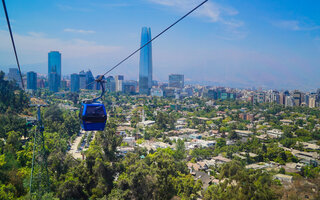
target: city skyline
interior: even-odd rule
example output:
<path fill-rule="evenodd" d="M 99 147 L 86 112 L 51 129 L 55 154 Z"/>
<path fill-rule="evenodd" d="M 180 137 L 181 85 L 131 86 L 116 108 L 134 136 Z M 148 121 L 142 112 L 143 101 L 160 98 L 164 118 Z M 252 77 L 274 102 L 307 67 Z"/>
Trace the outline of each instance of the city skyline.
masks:
<path fill-rule="evenodd" d="M 155 97 L 161 97 L 179 99 L 194 96 L 199 96 L 215 100 L 240 100 L 254 103 L 274 103 L 282 105 L 286 107 L 301 106 L 307 106 L 311 108 L 319 107 L 320 89 L 315 92 L 305 92 L 297 90 L 286 91 L 268 90 L 257 90 L 221 87 L 196 86 L 184 85 L 184 75 L 180 74 L 170 74 L 168 77 L 168 83 L 158 83 L 151 88 L 150 92 L 150 96 Z M 107 92 L 118 92 L 129 95 L 146 95 L 138 92 L 138 81 L 125 80 L 123 75 L 118 75 L 114 77 L 110 76 L 105 79 L 103 75 L 103 80 L 106 80 L 105 85 L 104 83 Z M 94 87 L 87 87 L 89 82 L 88 77 L 93 76 L 91 71 L 89 70 L 86 72 L 82 71 L 78 74 L 71 74 L 70 80 L 63 79 L 59 91 L 81 92 L 80 89 L 95 90 L 99 90 L 101 89 L 98 84 L 94 84 Z M 27 77 L 22 78 L 26 81 L 27 90 L 28 92 L 37 90 L 39 88 L 45 88 L 45 80 L 41 78 L 42 79 L 37 80 L 37 73 L 32 71 L 27 73 Z M 7 76 L 8 79 L 14 81 L 19 80 L 18 73 L 18 69 L 14 68 L 10 68 L 10 72 Z M 49 88 L 52 92 L 50 85 L 50 80 L 49 82 Z M 96 78 L 100 78 L 99 74 Z M 84 77 L 80 80 L 80 76 Z"/>
<path fill-rule="evenodd" d="M 199 83 L 246 87 L 259 87 L 281 89 L 314 89 L 320 85 L 320 81 L 317 77 L 320 72 L 319 66 L 320 38 L 319 14 L 315 8 L 319 7 L 319 2 L 301 3 L 297 0 L 287 5 L 285 1 L 267 2 L 260 0 L 253 3 L 237 1 L 211 1 L 185 21 L 166 34 L 164 38 L 154 43 L 154 79 L 164 81 L 169 73 L 184 73 L 188 78 L 186 82 L 191 81 Z M 112 0 L 107 3 L 98 0 L 90 1 L 79 0 L 73 8 L 74 1 L 43 2 L 34 0 L 33 3 L 22 2 L 18 5 L 8 1 L 8 7 L 13 23 L 13 28 L 19 54 L 21 58 L 21 64 L 23 72 L 34 71 L 45 73 L 46 69 L 46 55 L 49 50 L 59 50 L 64 56 L 62 74 L 71 74 L 89 66 L 94 74 L 105 71 L 139 45 L 139 30 L 146 25 L 152 27 L 153 33 L 157 33 L 200 1 L 180 1 L 142 0 L 135 3 L 125 0 L 121 3 Z M 9 36 L 4 22 L 0 27 L 0 39 L 4 42 L 0 44 L 0 69 L 6 71 L 11 67 L 15 67 Z M 130 79 L 137 80 L 139 57 L 135 56 L 111 75 L 122 74 Z M 95 20 L 95 15 L 87 15 L 94 12 L 107 20 L 102 23 Z M 0 15 L 0 21 L 4 20 L 3 14 L 1 10 Z M 153 11 L 145 16 L 145 10 Z M 76 17 L 69 18 L 69 13 Z"/>
<path fill-rule="evenodd" d="M 167 80 L 161 81 L 157 80 L 153 80 L 154 83 L 161 84 L 168 84 L 169 88 L 170 86 L 170 76 L 175 75 L 183 76 L 182 77 L 182 84 L 185 86 L 200 86 L 205 87 L 228 88 L 244 90 L 242 89 L 247 90 L 245 89 L 256 91 L 263 90 L 267 91 L 267 90 L 284 92 L 289 91 L 293 91 L 298 90 L 302 92 L 309 92 L 313 93 L 318 91 L 320 87 L 318 88 L 307 89 L 303 90 L 296 88 L 283 88 L 279 89 L 275 88 L 265 88 L 253 86 L 247 87 L 234 86 L 234 87 L 226 85 L 217 84 L 213 82 L 208 84 L 204 83 L 200 84 L 196 82 L 190 80 L 185 82 L 184 79 L 184 75 L 182 74 L 168 74 L 167 76 Z M 70 88 L 72 88 L 71 84 L 72 80 L 72 75 L 78 75 L 79 77 L 79 88 L 78 92 L 81 89 L 86 89 L 93 90 L 97 88 L 96 84 L 91 88 L 87 88 L 87 84 L 90 84 L 88 83 L 86 75 L 89 70 L 86 72 L 83 70 L 78 73 L 75 73 L 63 75 L 61 82 L 66 81 L 70 81 Z M 24 82 L 26 83 L 28 74 L 30 72 L 34 72 L 37 75 L 38 81 L 43 81 L 47 79 L 48 83 L 47 83 L 49 88 L 49 79 L 47 74 L 42 74 L 35 71 L 29 71 L 29 72 L 23 73 L 22 72 Z M 14 70 L 14 75 L 9 73 L 5 73 L 6 77 L 10 80 L 15 80 L 19 85 L 21 88 L 21 82 L 20 77 L 18 72 L 18 68 L 10 68 L 10 70 Z M 121 84 L 125 84 L 134 81 L 138 83 L 139 82 L 131 79 L 124 79 L 124 77 Z M 106 84 L 108 84 L 108 78 L 115 78 L 116 76 L 125 77 L 122 75 L 111 75 L 106 77 Z M 45 84 L 41 82 L 37 84 Z M 82 81 L 81 79 L 81 75 L 83 76 Z M 96 78 L 100 77 L 100 75 L 99 74 Z M 11 77 L 15 75 L 15 78 Z M 46 86 L 44 86 L 40 88 L 44 88 Z M 111 91 L 116 91 L 115 89 Z M 100 88 L 99 85 L 98 88 Z M 26 89 L 28 89 L 27 86 Z"/>

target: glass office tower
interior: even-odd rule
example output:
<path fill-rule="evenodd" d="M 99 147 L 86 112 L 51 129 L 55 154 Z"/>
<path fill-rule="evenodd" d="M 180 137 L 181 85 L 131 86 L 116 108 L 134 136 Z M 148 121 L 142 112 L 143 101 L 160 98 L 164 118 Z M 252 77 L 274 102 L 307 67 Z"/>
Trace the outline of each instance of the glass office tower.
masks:
<path fill-rule="evenodd" d="M 152 89 L 152 44 L 150 43 L 144 47 L 140 52 L 140 56 L 139 75 L 139 93 L 148 95 L 150 92 L 151 87 Z M 141 46 L 145 45 L 147 43 L 151 40 L 151 28 L 144 27 L 142 28 L 141 39 Z"/>
<path fill-rule="evenodd" d="M 8 79 L 11 81 L 15 81 L 18 86 L 21 87 L 22 87 L 22 84 L 18 68 L 9 68 Z"/>
<path fill-rule="evenodd" d="M 83 71 L 79 72 L 79 79 L 80 89 L 86 89 L 87 84 L 86 81 L 86 73 L 82 70 Z"/>
<path fill-rule="evenodd" d="M 71 92 L 78 92 L 80 90 L 80 86 L 79 75 L 74 73 L 75 74 L 71 74 Z"/>
<path fill-rule="evenodd" d="M 86 89 L 88 89 L 92 90 L 94 88 L 94 84 L 89 84 L 95 81 L 94 77 L 91 71 L 89 69 L 86 73 L 86 82 L 87 86 L 86 84 Z"/>
<path fill-rule="evenodd" d="M 27 89 L 33 90 L 37 90 L 37 73 L 36 73 L 32 71 L 31 71 L 27 73 Z"/>
<path fill-rule="evenodd" d="M 52 51 L 48 53 L 48 70 L 49 86 L 49 90 L 54 92 L 58 92 L 60 86 L 61 78 L 61 54 L 57 51 Z"/>

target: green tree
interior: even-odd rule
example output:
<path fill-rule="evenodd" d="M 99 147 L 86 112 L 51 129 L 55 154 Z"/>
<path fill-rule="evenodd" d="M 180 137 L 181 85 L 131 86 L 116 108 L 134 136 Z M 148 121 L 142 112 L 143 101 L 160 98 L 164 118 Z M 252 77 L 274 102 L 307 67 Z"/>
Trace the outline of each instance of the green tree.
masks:
<path fill-rule="evenodd" d="M 216 143 L 217 147 L 221 147 L 219 148 L 226 146 L 226 140 L 223 138 L 218 138 L 217 141 L 217 145 Z"/>
<path fill-rule="evenodd" d="M 20 150 L 21 146 L 22 146 L 20 141 L 20 137 L 18 133 L 14 131 L 12 131 L 8 133 L 7 142 L 6 140 L 5 150 L 8 152 L 10 152 L 14 154 L 19 150 Z"/>
<path fill-rule="evenodd" d="M 183 140 L 179 139 L 178 140 L 176 144 L 176 150 L 174 154 L 175 159 L 180 160 L 185 158 L 186 156 L 185 144 L 184 144 Z"/>
<path fill-rule="evenodd" d="M 117 135 L 116 134 L 116 125 L 114 122 L 110 121 L 108 122 L 107 122 L 105 130 L 101 132 L 97 132 L 96 138 L 97 144 L 101 146 L 103 150 L 105 158 L 108 161 L 115 161 L 116 159 L 116 157 L 117 147 L 121 145 L 122 141 L 122 137 Z"/>
<path fill-rule="evenodd" d="M 69 178 L 68 178 L 61 184 L 57 190 L 57 195 L 61 200 L 65 199 L 66 200 L 82 200 L 88 199 L 88 197 L 86 193 L 84 192 L 84 188 L 83 186 L 78 180 L 71 177 Z"/>

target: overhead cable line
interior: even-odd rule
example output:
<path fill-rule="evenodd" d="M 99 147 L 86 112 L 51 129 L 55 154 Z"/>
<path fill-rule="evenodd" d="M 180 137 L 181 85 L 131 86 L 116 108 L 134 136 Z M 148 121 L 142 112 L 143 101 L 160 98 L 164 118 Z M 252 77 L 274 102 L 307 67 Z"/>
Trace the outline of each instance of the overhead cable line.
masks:
<path fill-rule="evenodd" d="M 5 0 L 2 0 L 4 10 L 6 17 L 8 27 L 10 34 L 11 40 L 13 47 L 15 55 L 16 60 L 18 67 L 19 71 L 22 84 L 23 89 L 25 89 L 24 84 L 24 83 L 21 70 L 17 54 L 14 40 L 12 32 L 9 18 L 5 2 Z"/>
<path fill-rule="evenodd" d="M 112 71 L 127 60 L 142 49 L 156 39 L 164 33 L 174 26 L 182 20 L 192 13 L 208 1 L 209 0 L 206 0 L 194 8 L 190 11 L 175 22 L 161 32 L 145 44 L 136 50 L 128 56 L 122 60 L 120 62 L 110 69 L 109 70 L 94 81 L 88 84 L 87 86 L 88 86 L 94 83 L 95 81 L 98 82 L 102 81 L 103 77 L 104 76 Z"/>

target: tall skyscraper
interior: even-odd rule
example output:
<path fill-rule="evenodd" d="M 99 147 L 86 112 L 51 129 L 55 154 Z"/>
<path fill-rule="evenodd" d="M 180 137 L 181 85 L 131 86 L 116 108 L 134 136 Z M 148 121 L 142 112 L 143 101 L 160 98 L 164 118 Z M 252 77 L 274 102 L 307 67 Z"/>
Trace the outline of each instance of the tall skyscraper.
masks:
<path fill-rule="evenodd" d="M 58 82 L 60 82 L 59 77 L 59 75 L 55 72 L 51 72 L 49 75 L 49 90 L 53 92 L 58 92 L 59 90 L 59 86 Z"/>
<path fill-rule="evenodd" d="M 86 89 L 88 89 L 92 90 L 94 88 L 94 84 L 89 84 L 95 81 L 94 77 L 91 71 L 89 69 L 86 73 L 86 87 L 87 85 Z"/>
<path fill-rule="evenodd" d="M 56 92 L 59 90 L 61 78 L 61 54 L 57 51 L 52 51 L 48 53 L 48 69 L 49 87 L 50 91 Z"/>
<path fill-rule="evenodd" d="M 139 93 L 148 95 L 150 92 L 151 87 L 152 89 L 152 44 L 150 43 L 144 47 L 140 52 L 140 56 L 139 75 Z M 141 39 L 141 46 L 145 45 L 147 43 L 151 40 L 151 28 L 144 27 L 142 28 Z"/>
<path fill-rule="evenodd" d="M 79 81 L 80 89 L 86 89 L 87 84 L 86 83 L 86 73 L 83 71 L 82 70 L 79 74 Z"/>
<path fill-rule="evenodd" d="M 27 89 L 33 90 L 37 90 L 37 73 L 36 73 L 32 71 L 31 71 L 27 73 Z"/>
<path fill-rule="evenodd" d="M 300 106 L 302 102 L 302 93 L 299 91 L 295 90 L 293 93 L 293 97 L 295 106 Z"/>
<path fill-rule="evenodd" d="M 169 75 L 169 87 L 179 88 L 183 88 L 184 86 L 184 75 L 176 74 L 173 74 Z"/>
<path fill-rule="evenodd" d="M 115 75 L 116 90 L 116 92 L 123 92 L 123 88 L 124 76 L 122 75 L 117 75 L 116 77 Z"/>
<path fill-rule="evenodd" d="M 279 102 L 281 105 L 285 105 L 285 100 L 286 96 L 282 91 L 279 96 Z"/>
<path fill-rule="evenodd" d="M 75 74 L 71 74 L 71 92 L 78 92 L 80 88 L 79 75 L 74 73 Z"/>
<path fill-rule="evenodd" d="M 9 68 L 8 78 L 10 81 L 14 81 L 21 87 L 22 85 L 20 76 L 18 68 Z"/>
<path fill-rule="evenodd" d="M 316 98 L 317 98 L 315 94 L 311 94 L 313 95 L 310 95 L 308 105 L 310 108 L 315 108 L 316 106 Z"/>
<path fill-rule="evenodd" d="M 106 79 L 106 91 L 111 92 L 115 92 L 116 90 L 116 83 L 114 78 L 112 77 L 114 76 L 108 76 Z"/>

